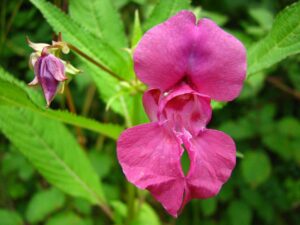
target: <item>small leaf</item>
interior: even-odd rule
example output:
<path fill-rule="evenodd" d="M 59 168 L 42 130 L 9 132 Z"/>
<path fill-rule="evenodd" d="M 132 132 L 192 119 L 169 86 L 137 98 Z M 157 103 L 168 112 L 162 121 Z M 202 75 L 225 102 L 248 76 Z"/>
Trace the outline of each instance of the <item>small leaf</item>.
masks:
<path fill-rule="evenodd" d="M 251 151 L 253 152 L 248 152 L 246 153 L 242 162 L 242 174 L 246 182 L 254 186 L 261 184 L 267 180 L 271 173 L 271 165 L 270 161 L 268 157 L 265 153 L 261 152 L 255 152 Z"/>
<path fill-rule="evenodd" d="M 229 19 L 227 16 L 216 12 L 204 10 L 202 10 L 204 9 L 200 10 L 200 18 L 209 18 L 214 21 L 214 22 L 220 26 L 222 26 L 227 23 L 227 22 Z"/>
<path fill-rule="evenodd" d="M 48 216 L 55 211 L 59 209 L 63 206 L 65 201 L 65 197 L 63 193 L 62 193 L 58 190 L 54 188 L 51 188 L 51 189 L 39 192 L 33 195 L 27 207 L 26 213 L 26 217 L 29 222 L 32 223 L 37 223 L 42 221 Z"/>
<path fill-rule="evenodd" d="M 270 30 L 272 26 L 273 20 L 274 20 L 273 15 L 271 12 L 264 8 L 251 8 L 249 11 L 249 15 L 263 28 L 266 30 Z"/>
<path fill-rule="evenodd" d="M 273 130 L 269 130 L 263 137 L 263 142 L 269 149 L 277 154 L 284 159 L 288 160 L 292 159 L 299 163 L 300 161 L 300 157 L 299 150 L 300 142 L 299 138 L 300 134 L 300 125 L 299 121 L 292 117 L 285 117 L 275 124 L 273 124 Z M 274 132 L 275 129 L 278 132 Z"/>
<path fill-rule="evenodd" d="M 137 219 L 132 222 L 132 225 L 141 225 L 139 224 L 148 225 L 161 225 L 160 220 L 158 216 L 155 211 L 149 204 L 145 203 L 143 203 L 140 209 Z M 136 204 L 139 204 L 137 201 Z"/>
<path fill-rule="evenodd" d="M 133 29 L 132 33 L 131 44 L 131 48 L 134 48 L 137 44 L 141 38 L 143 34 L 143 31 L 142 31 L 139 15 L 138 9 L 137 11 L 136 9 L 135 13 Z"/>
<path fill-rule="evenodd" d="M 154 211 L 150 205 L 144 202 L 140 207 L 137 215 L 135 220 L 133 221 L 132 221 L 131 225 L 141 225 L 139 224 L 148 225 L 159 225 L 161 224 L 158 216 L 155 211 Z M 127 214 L 127 207 L 123 202 L 117 201 L 112 201 L 111 204 L 115 212 L 115 217 L 120 224 L 122 224 L 122 219 L 126 219 L 125 218 Z M 135 203 L 136 208 L 137 208 L 139 203 L 137 200 Z"/>
<path fill-rule="evenodd" d="M 249 76 L 248 79 L 245 80 L 244 85 L 242 92 L 238 98 L 239 100 L 248 99 L 257 95 L 259 91 L 263 88 L 266 75 L 265 73 L 259 72 L 260 73 L 253 75 L 255 76 Z"/>
<path fill-rule="evenodd" d="M 24 224 L 22 220 L 22 219 L 18 213 L 11 211 L 3 209 L 0 209 L 0 219 L 1 225 L 22 225 Z"/>
<path fill-rule="evenodd" d="M 300 52 L 300 2 L 296 2 L 279 13 L 275 20 L 271 30 L 269 34 L 262 40 L 258 43 L 254 45 L 249 49 L 248 54 L 248 76 L 269 67 L 291 55 L 296 54 Z"/>
<path fill-rule="evenodd" d="M 228 209 L 229 220 L 231 225 L 250 225 L 252 220 L 252 212 L 249 206 L 243 202 L 242 201 L 238 201 L 236 200 L 231 203 Z"/>
<path fill-rule="evenodd" d="M 170 17 L 174 15 L 181 10 L 186 9 L 188 9 L 190 5 L 190 1 L 188 0 L 158 0 L 158 1 L 150 16 L 146 21 L 144 26 L 144 30 L 146 31 L 150 29 L 152 27 L 166 20 Z"/>
<path fill-rule="evenodd" d="M 72 212 L 67 212 L 65 213 L 61 213 L 52 217 L 47 221 L 46 225 L 91 225 L 93 224 L 92 221 L 88 220 L 85 220 L 79 217 L 79 216 Z"/>
<path fill-rule="evenodd" d="M 106 154 L 103 152 L 101 152 L 93 150 L 88 153 L 88 156 L 91 161 L 92 164 L 99 177 L 103 178 L 104 177 L 108 175 L 111 169 L 112 165 L 112 161 L 113 159 L 109 156 L 111 155 Z"/>
<path fill-rule="evenodd" d="M 73 201 L 74 206 L 79 213 L 86 215 L 90 215 L 92 211 L 92 206 L 89 202 L 84 199 L 78 198 L 74 199 L 74 203 Z"/>
<path fill-rule="evenodd" d="M 217 208 L 217 202 L 216 198 L 209 198 L 211 199 L 206 199 L 201 201 L 201 207 L 202 211 L 205 216 L 210 216 L 214 214 Z"/>

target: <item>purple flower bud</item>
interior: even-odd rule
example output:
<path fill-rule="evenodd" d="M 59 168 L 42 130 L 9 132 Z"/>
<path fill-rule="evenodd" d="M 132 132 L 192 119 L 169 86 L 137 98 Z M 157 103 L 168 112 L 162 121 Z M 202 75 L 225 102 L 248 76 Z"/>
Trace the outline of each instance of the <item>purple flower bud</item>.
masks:
<path fill-rule="evenodd" d="M 33 81 L 28 84 L 31 85 L 41 84 L 47 104 L 47 106 L 49 106 L 54 97 L 57 92 L 59 84 L 59 82 L 65 81 L 67 78 L 65 75 L 65 67 L 63 63 L 62 63 L 60 59 L 51 54 L 45 53 L 47 52 L 43 50 L 41 55 L 37 60 L 34 65 L 34 69 L 35 77 Z"/>

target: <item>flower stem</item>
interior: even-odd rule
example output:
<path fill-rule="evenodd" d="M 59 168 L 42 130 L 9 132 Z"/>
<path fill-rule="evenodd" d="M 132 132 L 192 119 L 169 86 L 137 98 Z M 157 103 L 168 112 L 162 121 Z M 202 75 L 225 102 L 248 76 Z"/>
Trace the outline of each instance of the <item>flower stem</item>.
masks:
<path fill-rule="evenodd" d="M 267 81 L 273 85 L 277 88 L 286 93 L 292 96 L 298 100 L 300 100 L 300 92 L 298 92 L 298 91 L 291 88 L 285 84 L 279 79 L 275 77 L 270 77 L 272 76 L 268 77 L 267 76 Z"/>
<path fill-rule="evenodd" d="M 131 184 L 128 181 L 127 184 L 127 212 L 126 225 L 130 225 L 133 219 L 134 219 L 135 213 L 135 201 L 134 203 L 135 197 L 135 187 Z"/>
<path fill-rule="evenodd" d="M 136 211 L 135 208 L 135 188 L 131 183 L 127 182 L 127 217 L 125 223 L 126 225 L 130 225 L 133 220 L 135 216 Z M 133 125 L 128 109 L 123 96 L 121 96 L 120 99 L 121 105 L 123 109 L 125 118 L 126 126 L 128 128 L 132 127 Z"/>
<path fill-rule="evenodd" d="M 112 76 L 120 81 L 124 81 L 120 76 L 115 73 L 105 66 L 95 60 L 91 57 L 86 54 L 76 47 L 74 45 L 67 43 L 68 47 L 72 50 L 76 52 L 78 54 L 92 63 L 101 69 L 108 73 Z"/>
<path fill-rule="evenodd" d="M 123 109 L 125 118 L 126 126 L 128 128 L 132 127 L 133 125 L 131 118 L 129 114 L 129 112 L 123 96 L 121 96 L 120 99 L 121 105 Z"/>
<path fill-rule="evenodd" d="M 76 111 L 76 110 L 72 96 L 70 89 L 67 83 L 65 86 L 65 94 L 67 102 L 68 107 L 71 113 L 72 112 L 73 114 L 77 114 Z M 76 127 L 76 130 L 77 138 L 81 146 L 84 147 L 86 140 L 85 136 L 83 134 L 82 130 L 78 127 Z"/>
<path fill-rule="evenodd" d="M 100 203 L 98 203 L 98 205 L 102 210 L 108 217 L 110 219 L 113 221 L 115 221 L 114 218 L 114 216 L 111 210 L 108 205 Z"/>

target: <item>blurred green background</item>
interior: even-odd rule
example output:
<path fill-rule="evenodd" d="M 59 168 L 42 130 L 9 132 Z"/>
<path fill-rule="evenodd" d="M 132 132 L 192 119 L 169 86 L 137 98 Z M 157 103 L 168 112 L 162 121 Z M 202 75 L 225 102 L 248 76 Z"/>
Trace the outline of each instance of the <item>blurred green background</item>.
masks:
<path fill-rule="evenodd" d="M 248 80 L 240 97 L 223 108 L 215 111 L 210 126 L 224 131 L 232 136 L 236 142 L 238 151 L 244 155 L 239 157 L 232 177 L 217 197 L 206 200 L 194 200 L 187 205 L 180 217 L 176 220 L 171 218 L 151 196 L 142 192 L 155 211 L 144 209 L 150 211 L 135 225 L 178 224 L 209 225 L 219 224 L 224 225 L 248 225 L 252 224 L 295 225 L 300 224 L 300 104 L 300 55 L 288 58 L 275 66 Z M 109 224 L 100 210 L 84 200 L 71 198 L 48 184 L 34 169 L 30 164 L 9 142 L 4 136 L 0 136 L 0 225 L 31 224 L 64 225 L 76 225 Z M 27 34 L 34 42 L 51 42 L 53 31 L 35 7 L 25 0 L 1 0 L 0 37 L 0 65 L 23 81 L 28 82 L 33 79 L 33 72 L 28 69 L 28 60 L 31 50 L 24 41 Z M 240 39 L 247 46 L 264 37 L 270 29 L 275 15 L 294 0 L 225 0 L 221 1 L 195 0 L 193 4 L 195 11 L 213 19 L 220 25 Z M 124 188 L 126 180 L 116 159 L 115 142 L 91 132 L 83 131 L 85 139 L 81 140 L 85 145 L 87 153 L 99 176 L 103 180 L 105 191 L 110 200 L 126 199 Z M 105 104 L 99 99 L 89 74 L 84 72 L 71 82 L 70 89 L 73 96 L 77 113 L 104 121 L 120 122 L 121 118 L 110 110 L 105 112 Z M 121 13 L 128 35 L 132 28 L 134 10 L 139 9 L 142 20 L 148 15 L 156 1 L 144 0 L 112 0 Z M 64 96 L 58 96 L 51 108 L 67 108 Z M 76 66 L 76 57 L 71 60 Z"/>

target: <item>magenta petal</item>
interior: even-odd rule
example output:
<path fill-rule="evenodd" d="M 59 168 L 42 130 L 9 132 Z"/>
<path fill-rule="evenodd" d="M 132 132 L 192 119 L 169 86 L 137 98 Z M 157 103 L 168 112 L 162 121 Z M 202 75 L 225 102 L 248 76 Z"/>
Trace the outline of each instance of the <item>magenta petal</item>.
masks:
<path fill-rule="evenodd" d="M 215 196 L 220 190 L 223 184 L 228 180 L 235 165 L 236 159 L 236 149 L 234 141 L 226 134 L 220 131 L 208 129 L 199 134 L 197 137 L 191 137 L 193 138 L 186 137 L 183 144 L 186 146 L 190 159 L 190 169 L 187 176 L 187 180 L 190 198 L 207 198 Z M 185 203 L 189 200 L 190 199 L 186 199 Z"/>
<path fill-rule="evenodd" d="M 146 91 L 143 96 L 143 105 L 146 113 L 151 121 L 153 122 L 158 120 L 158 106 L 159 100 L 161 93 L 158 89 L 151 89 L 147 91 Z"/>
<path fill-rule="evenodd" d="M 201 19 L 198 23 L 197 31 L 195 40 L 195 44 L 189 59 L 190 67 L 189 65 L 188 76 L 199 92 L 209 96 L 213 99 L 220 101 L 228 101 L 232 100 L 238 96 L 242 88 L 246 73 L 246 51 L 241 42 L 231 35 L 224 31 L 209 19 Z"/>
<path fill-rule="evenodd" d="M 149 190 L 152 194 L 164 207 L 169 213 L 175 216 L 180 209 L 182 203 L 185 184 L 184 177 L 181 167 L 180 160 L 183 150 L 178 139 L 170 132 L 162 126 L 155 122 L 141 125 L 126 130 L 122 133 L 117 143 L 117 156 L 124 173 L 129 181 L 140 188 Z"/>
<path fill-rule="evenodd" d="M 164 96 L 160 98 L 162 98 L 159 105 L 159 118 L 161 122 L 167 120 L 169 125 L 171 125 L 172 129 L 177 132 L 182 132 L 183 130 L 187 130 L 193 135 L 197 135 L 200 131 L 204 129 L 211 118 L 212 110 L 210 104 L 210 97 L 202 95 L 192 89 L 186 84 L 182 83 L 183 84 L 178 85 L 172 90 Z"/>
<path fill-rule="evenodd" d="M 165 22 L 154 27 L 145 34 L 139 43 L 134 54 L 134 67 L 138 78 L 152 88 L 156 88 L 162 91 L 168 90 L 181 81 L 186 81 L 201 94 L 206 95 L 218 101 L 228 101 L 232 100 L 238 96 L 241 90 L 246 73 L 246 52 L 244 47 L 241 42 L 231 35 L 219 28 L 215 23 L 208 19 L 201 19 L 197 24 L 194 14 L 187 11 L 182 11 Z"/>
<path fill-rule="evenodd" d="M 134 52 L 134 66 L 136 74 L 140 80 L 150 86 L 150 88 L 157 88 L 164 91 L 170 88 L 185 76 L 189 58 L 190 51 L 193 44 L 194 28 L 195 28 L 196 20 L 195 16 L 190 12 L 186 11 L 182 11 L 165 22 L 149 30 L 142 38 Z"/>

